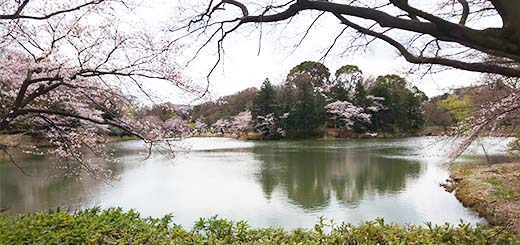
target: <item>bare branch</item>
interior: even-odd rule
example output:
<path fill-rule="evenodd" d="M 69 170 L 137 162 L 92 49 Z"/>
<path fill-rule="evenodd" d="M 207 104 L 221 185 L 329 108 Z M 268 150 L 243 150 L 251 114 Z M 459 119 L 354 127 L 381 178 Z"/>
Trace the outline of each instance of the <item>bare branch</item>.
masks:
<path fill-rule="evenodd" d="M 58 15 L 73 12 L 79 10 L 88 6 L 101 4 L 102 3 L 109 0 L 95 0 L 84 3 L 70 8 L 59 10 L 54 12 L 39 16 L 29 15 L 22 15 L 21 13 L 22 11 L 26 6 L 29 1 L 30 0 L 25 0 L 16 11 L 15 13 L 11 14 L 6 14 L 0 15 L 0 20 L 7 20 L 24 19 L 43 20 L 51 18 Z"/>
<path fill-rule="evenodd" d="M 520 77 L 520 68 L 502 66 L 485 62 L 469 62 L 463 59 L 448 59 L 442 56 L 442 44 L 455 44 L 467 47 L 474 51 L 493 56 L 505 58 L 517 63 L 520 62 L 520 44 L 513 35 L 505 36 L 502 29 L 495 29 L 491 28 L 482 30 L 473 29 L 465 25 L 471 13 L 483 12 L 493 10 L 486 7 L 471 12 L 470 3 L 466 0 L 457 0 L 462 6 L 459 23 L 453 23 L 440 17 L 411 6 L 407 0 L 389 0 L 389 3 L 371 7 L 367 4 L 356 1 L 348 3 L 340 3 L 325 1 L 298 0 L 292 1 L 275 11 L 270 11 L 273 6 L 266 5 L 261 15 L 247 15 L 249 12 L 246 4 L 236 1 L 222 1 L 218 4 L 230 4 L 242 9 L 242 16 L 230 21 L 239 21 L 238 25 L 233 27 L 230 32 L 247 23 L 266 23 L 279 22 L 291 19 L 299 13 L 308 10 L 316 10 L 331 13 L 337 16 L 349 16 L 376 22 L 379 27 L 410 32 L 428 36 L 435 39 L 434 43 L 438 46 L 432 57 L 416 56 L 404 48 L 404 46 L 387 35 L 383 35 L 384 32 L 367 32 L 367 28 L 359 32 L 387 42 L 398 49 L 401 54 L 409 61 L 415 64 L 424 64 L 441 65 L 471 71 L 497 74 L 515 77 Z M 398 8 L 407 14 L 395 16 L 384 10 L 390 4 Z M 497 6 L 497 11 L 503 15 L 514 16 L 511 11 L 500 10 Z M 494 0 L 494 5 L 499 6 L 499 0 Z M 361 5 L 357 7 L 354 3 Z M 214 9 L 218 11 L 222 9 Z"/>

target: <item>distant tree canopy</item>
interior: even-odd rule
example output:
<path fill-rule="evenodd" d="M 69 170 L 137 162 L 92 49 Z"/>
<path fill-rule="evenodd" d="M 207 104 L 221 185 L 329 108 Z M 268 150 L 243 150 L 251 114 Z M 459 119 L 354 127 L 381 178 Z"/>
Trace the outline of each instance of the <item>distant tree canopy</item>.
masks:
<path fill-rule="evenodd" d="M 184 120 L 188 120 L 189 118 L 188 112 L 169 102 L 165 102 L 167 103 L 157 104 L 152 106 L 139 108 L 134 112 L 135 116 L 139 117 L 154 116 L 159 118 L 160 120 L 165 121 L 169 120 L 175 117 L 178 117 Z"/>
<path fill-rule="evenodd" d="M 453 118 L 451 113 L 445 109 L 444 109 L 439 106 L 439 103 L 447 98 L 450 94 L 443 94 L 445 95 L 437 96 L 432 98 L 423 105 L 423 117 L 425 126 L 433 126 L 442 127 L 444 131 L 448 131 L 448 127 L 452 127 L 455 122 Z"/>
<path fill-rule="evenodd" d="M 447 98 L 443 100 L 438 102 L 438 107 L 442 108 L 450 113 L 455 122 L 462 122 L 470 116 L 471 112 L 471 106 L 472 102 L 471 97 L 467 95 L 461 96 L 454 94 L 450 94 Z"/>
<path fill-rule="evenodd" d="M 325 86 L 329 84 L 330 73 L 328 68 L 322 64 L 318 62 L 310 61 L 306 61 L 291 69 L 288 75 L 287 80 L 288 83 L 292 83 L 300 81 L 303 79 L 307 82 L 312 86 L 316 88 Z"/>
<path fill-rule="evenodd" d="M 423 113 L 425 120 L 425 124 L 429 126 L 443 126 L 441 127 L 455 126 L 458 124 L 464 124 L 470 118 L 479 116 L 479 110 L 487 104 L 505 97 L 511 92 L 512 88 L 506 85 L 500 80 L 479 85 L 466 87 L 455 89 L 449 93 L 444 94 L 440 96 L 434 97 L 423 105 Z M 512 124 L 511 119 L 508 119 L 501 123 L 504 125 L 508 125 Z"/>
<path fill-rule="evenodd" d="M 265 116 L 276 111 L 277 110 L 276 93 L 275 89 L 271 83 L 269 79 L 266 79 L 262 85 L 260 89 L 256 94 L 253 100 L 252 108 L 251 112 L 253 117 L 255 118 L 259 116 Z"/>
<path fill-rule="evenodd" d="M 279 138 L 284 136 L 284 132 L 280 126 L 281 122 L 280 119 L 282 111 L 280 107 L 279 102 L 277 98 L 277 92 L 275 88 L 271 83 L 269 79 L 266 79 L 254 98 L 251 112 L 252 116 L 252 122 L 254 129 L 261 133 L 265 139 L 272 139 Z"/>
<path fill-rule="evenodd" d="M 379 77 L 373 85 L 369 86 L 361 71 L 357 66 L 349 65 L 343 66 L 335 72 L 335 78 L 331 79 L 329 69 L 322 64 L 310 61 L 306 61 L 291 70 L 285 82 L 279 87 L 273 87 L 269 80 L 265 81 L 253 100 L 252 111 L 253 127 L 258 129 L 264 136 L 274 138 L 284 135 L 293 138 L 315 137 L 322 134 L 326 127 L 349 129 L 359 133 L 374 132 L 406 132 L 420 128 L 423 124 L 421 104 L 427 99 L 425 95 L 415 87 L 410 87 L 406 80 L 396 75 L 388 75 Z"/>
<path fill-rule="evenodd" d="M 455 126 L 465 123 L 468 118 L 478 116 L 479 109 L 489 101 L 506 96 L 510 93 L 511 88 L 500 81 L 478 86 L 467 87 L 453 90 L 451 94 L 446 94 L 429 99 L 424 93 L 397 74 L 382 75 L 375 79 L 365 76 L 359 67 L 352 65 L 346 65 L 340 68 L 331 77 L 328 68 L 319 63 L 307 61 L 293 68 L 285 81 L 274 86 L 269 79 L 265 80 L 260 89 L 250 88 L 232 95 L 220 98 L 214 102 L 205 103 L 194 107 L 190 115 L 178 110 L 168 111 L 168 104 L 135 112 L 136 116 L 152 115 L 165 122 L 173 116 L 186 120 L 191 116 L 191 121 L 207 124 L 231 133 L 242 132 L 234 126 L 239 125 L 244 130 L 254 130 L 262 134 L 264 139 L 319 137 L 325 133 L 336 132 L 347 137 L 357 134 L 374 133 L 405 134 L 415 133 L 424 126 L 441 126 L 447 133 Z M 515 125 L 514 118 L 508 118 L 501 123 L 505 125 Z"/>
<path fill-rule="evenodd" d="M 346 89 L 347 93 L 351 92 L 352 90 L 358 83 L 363 82 L 364 78 L 363 77 L 363 72 L 357 66 L 353 65 L 345 65 L 338 69 L 335 73 L 335 83 L 338 85 L 342 86 Z"/>
<path fill-rule="evenodd" d="M 285 125 L 284 125 L 287 130 L 287 136 L 296 138 L 317 136 L 320 127 L 325 123 L 325 112 L 324 107 L 326 104 L 325 97 L 317 91 L 312 82 L 307 80 L 299 80 L 296 87 L 293 92 L 295 96 L 295 103 L 283 112 L 288 114 Z"/>
<path fill-rule="evenodd" d="M 422 104 L 427 99 L 425 95 L 415 87 L 411 89 L 407 87 L 407 83 L 404 78 L 397 75 L 385 75 L 377 78 L 375 83 L 370 92 L 372 95 L 384 98 L 383 104 L 387 109 L 387 110 L 376 112 L 372 121 L 376 130 L 389 131 L 393 131 L 397 130 L 402 131 L 407 131 L 413 129 L 418 129 L 423 126 L 422 111 Z"/>
<path fill-rule="evenodd" d="M 330 35 L 323 52 L 323 59 L 334 49 L 340 49 L 342 53 L 359 50 L 366 50 L 378 40 L 383 42 L 397 50 L 408 63 L 415 64 L 411 70 L 428 73 L 450 68 L 481 73 L 488 77 L 505 80 L 512 84 L 504 95 L 481 104 L 476 116 L 468 118 L 466 123 L 471 130 L 461 132 L 465 138 L 451 155 L 457 158 L 483 131 L 496 131 L 496 126 L 510 123 L 520 110 L 520 90 L 518 85 L 520 81 L 520 0 L 456 0 L 410 1 L 404 0 L 352 1 L 306 0 L 288 1 L 269 1 L 265 2 L 230 0 L 211 1 L 198 12 L 185 27 L 191 32 L 195 27 L 194 35 L 201 33 L 212 33 L 205 42 L 205 46 L 212 41 L 218 41 L 218 53 L 222 54 L 225 40 L 232 38 L 230 34 L 246 26 L 264 27 L 263 23 L 268 23 L 272 26 L 282 25 L 288 29 L 305 28 L 298 45 L 306 38 L 323 16 L 333 16 L 341 28 L 336 35 Z M 394 127 L 415 127 L 421 124 L 419 118 L 411 119 L 394 118 L 391 123 Z M 302 21 L 292 21 L 300 16 L 312 18 L 306 26 Z M 397 102 L 412 104 L 417 102 L 409 95 L 408 100 L 404 99 Z M 262 32 L 264 28 L 257 28 Z"/>

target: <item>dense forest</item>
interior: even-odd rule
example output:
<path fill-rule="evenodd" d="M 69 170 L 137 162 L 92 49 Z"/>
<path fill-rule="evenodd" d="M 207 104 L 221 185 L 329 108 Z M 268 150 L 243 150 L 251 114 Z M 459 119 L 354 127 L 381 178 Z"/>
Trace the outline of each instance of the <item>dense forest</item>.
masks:
<path fill-rule="evenodd" d="M 239 118 L 244 118 L 249 111 L 251 120 L 249 128 L 262 134 L 263 138 L 272 139 L 287 137 L 294 138 L 321 137 L 328 130 L 334 134 L 340 134 L 347 135 L 352 133 L 359 134 L 383 132 L 396 133 L 407 133 L 416 131 L 424 125 L 422 106 L 428 99 L 424 93 L 415 87 L 410 85 L 405 79 L 397 75 L 387 75 L 378 77 L 374 79 L 365 75 L 357 66 L 346 65 L 337 70 L 332 77 L 328 68 L 317 62 L 308 61 L 300 64 L 292 69 L 283 83 L 274 84 L 266 78 L 259 91 L 252 88 L 240 92 L 234 95 L 224 97 L 214 102 L 207 103 L 194 107 L 192 116 L 194 120 L 201 119 L 219 131 L 225 131 L 231 127 L 231 123 Z"/>
<path fill-rule="evenodd" d="M 135 106 L 135 103 L 119 103 L 117 108 L 105 112 L 102 117 L 119 118 L 124 116 L 146 121 L 170 135 L 182 135 L 186 136 L 203 133 L 232 134 L 237 135 L 249 132 L 256 132 L 263 139 L 331 137 L 336 138 L 386 136 L 398 136 L 447 133 L 460 134 L 465 128 L 464 124 L 472 117 L 478 117 L 480 108 L 490 101 L 505 97 L 512 89 L 511 85 L 499 80 L 486 81 L 474 86 L 459 88 L 442 95 L 430 98 L 404 78 L 396 74 L 392 74 L 375 77 L 365 74 L 356 65 L 345 65 L 332 74 L 327 67 L 318 62 L 306 61 L 292 68 L 284 81 L 279 83 L 273 83 L 267 78 L 259 88 L 249 88 L 231 95 L 221 97 L 216 100 L 193 106 L 176 105 L 171 103 L 166 103 L 147 106 Z M 132 135 L 116 127 L 109 127 L 100 133 L 116 136 Z M 14 132 L 24 132 L 27 127 L 24 122 L 12 125 Z M 501 122 L 501 126 L 513 125 L 515 118 Z M 520 141 L 515 141 L 519 146 L 515 148 L 520 150 Z M 108 101 L 117 100 L 113 98 Z"/>
<path fill-rule="evenodd" d="M 197 105 L 190 111 L 191 121 L 200 124 L 209 125 L 206 130 L 219 133 L 239 133 L 245 131 L 255 131 L 261 134 L 263 139 L 298 138 L 321 137 L 328 135 L 334 137 L 359 137 L 378 134 L 387 135 L 403 135 L 428 134 L 432 131 L 447 133 L 464 123 L 466 119 L 478 115 L 478 108 L 491 99 L 503 97 L 512 89 L 500 81 L 487 82 L 480 85 L 455 89 L 448 93 L 430 98 L 404 78 L 395 74 L 384 75 L 376 78 L 366 74 L 355 65 L 346 65 L 340 68 L 332 75 L 327 67 L 318 62 L 306 61 L 293 68 L 282 83 L 274 84 L 267 78 L 259 89 L 250 88 L 228 96 L 222 97 L 215 101 Z"/>

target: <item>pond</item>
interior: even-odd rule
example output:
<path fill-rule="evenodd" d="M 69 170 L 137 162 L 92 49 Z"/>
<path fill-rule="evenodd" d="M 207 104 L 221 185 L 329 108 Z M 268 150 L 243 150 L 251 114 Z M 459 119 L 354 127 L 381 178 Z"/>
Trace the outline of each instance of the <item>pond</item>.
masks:
<path fill-rule="evenodd" d="M 143 147 L 140 141 L 128 141 L 114 144 L 121 162 L 111 167 L 119 178 L 108 183 L 87 178 L 81 180 L 50 177 L 53 159 L 41 157 L 27 157 L 19 159 L 18 164 L 34 176 L 25 176 L 11 163 L 0 159 L 0 208 L 8 208 L 8 214 L 63 208 L 72 210 L 97 206 L 104 207 L 121 207 L 126 210 L 135 209 L 145 216 L 159 217 L 172 213 L 175 222 L 189 228 L 201 217 L 217 216 L 234 220 L 245 220 L 254 227 L 312 227 L 320 216 L 339 222 L 357 223 L 381 217 L 387 222 L 421 224 L 429 221 L 435 224 L 457 223 L 462 219 L 469 223 L 484 222 L 475 213 L 463 207 L 452 194 L 446 192 L 439 186 L 449 175 L 445 161 L 453 142 L 446 138 L 432 137 L 419 138 L 324 141 L 319 140 L 258 142 L 219 138 L 194 138 L 183 141 L 182 145 L 192 147 L 188 153 L 181 154 L 172 161 L 158 154 L 144 161 L 139 151 Z M 498 138 L 486 138 L 487 154 L 499 156 L 504 154 L 506 140 Z M 474 162 L 484 160 L 477 146 L 461 159 Z"/>

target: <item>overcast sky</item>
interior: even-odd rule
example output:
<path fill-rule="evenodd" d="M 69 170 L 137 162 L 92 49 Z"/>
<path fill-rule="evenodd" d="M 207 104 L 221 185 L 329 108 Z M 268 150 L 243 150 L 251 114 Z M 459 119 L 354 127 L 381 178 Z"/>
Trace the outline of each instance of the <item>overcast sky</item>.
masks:
<path fill-rule="evenodd" d="M 259 87 L 266 77 L 276 84 L 283 82 L 289 70 L 300 63 L 307 60 L 318 61 L 323 55 L 325 49 L 331 45 L 335 37 L 343 28 L 334 17 L 326 16 L 319 21 L 299 47 L 294 50 L 294 45 L 298 43 L 316 13 L 309 13 L 298 16 L 287 28 L 283 28 L 279 24 L 275 29 L 265 25 L 259 55 L 259 30 L 251 25 L 242 28 L 226 38 L 224 45 L 225 52 L 223 61 L 210 78 L 210 90 L 212 99 L 231 94 L 250 87 Z M 404 59 L 398 55 L 396 50 L 382 41 L 375 41 L 366 52 L 348 53 L 342 54 L 344 45 L 348 44 L 350 34 L 345 35 L 327 58 L 324 63 L 330 70 L 332 74 L 341 66 L 347 64 L 357 65 L 361 68 L 366 76 L 376 76 L 392 73 L 400 74 L 407 77 L 408 81 L 423 91 L 429 96 L 439 95 L 453 88 L 476 83 L 480 76 L 479 74 L 455 70 L 421 76 L 423 74 L 411 75 L 404 74 L 412 67 Z M 209 44 L 189 66 L 183 68 L 184 75 L 195 82 L 204 86 L 208 72 L 217 60 L 217 51 L 216 44 Z M 140 14 L 147 24 L 163 27 L 172 21 L 171 16 L 178 16 L 179 12 L 175 5 L 165 0 L 155 0 L 160 4 L 149 4 L 147 8 L 140 10 Z M 160 95 L 161 100 L 177 103 L 189 103 L 193 101 L 193 96 L 180 95 L 173 90 L 159 84 L 152 84 L 149 88 Z M 195 50 L 206 39 L 203 35 L 199 40 L 192 39 L 184 42 L 191 44 L 179 57 L 180 64 L 191 58 Z"/>

